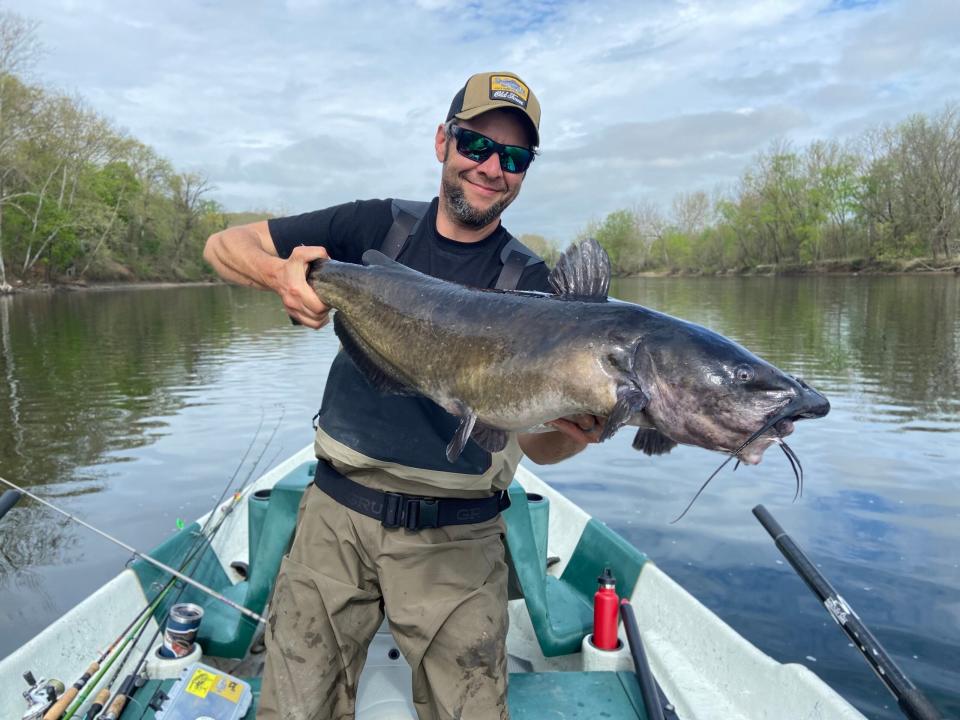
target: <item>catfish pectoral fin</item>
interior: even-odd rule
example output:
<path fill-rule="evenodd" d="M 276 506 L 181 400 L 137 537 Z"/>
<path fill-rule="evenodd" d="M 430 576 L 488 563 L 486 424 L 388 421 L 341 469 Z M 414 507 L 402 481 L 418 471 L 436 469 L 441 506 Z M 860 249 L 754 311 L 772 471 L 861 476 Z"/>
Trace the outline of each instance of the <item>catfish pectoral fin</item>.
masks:
<path fill-rule="evenodd" d="M 468 410 L 462 415 L 460 424 L 454 436 L 451 440 L 446 449 L 446 456 L 449 462 L 454 463 L 458 459 L 470 437 L 477 419 L 476 413 Z"/>
<path fill-rule="evenodd" d="M 604 429 L 599 438 L 601 443 L 610 437 L 635 414 L 643 410 L 649 401 L 648 397 L 637 387 L 623 387 L 618 393 L 618 399 L 608 416 Z"/>
<path fill-rule="evenodd" d="M 508 432 L 479 423 L 475 425 L 470 438 L 486 451 L 493 453 L 502 451 L 506 447 L 508 440 Z"/>
<path fill-rule="evenodd" d="M 640 428 L 636 434 L 632 444 L 634 449 L 638 450 L 649 456 L 669 453 L 672 449 L 679 444 L 662 434 L 659 430 L 647 428 Z"/>

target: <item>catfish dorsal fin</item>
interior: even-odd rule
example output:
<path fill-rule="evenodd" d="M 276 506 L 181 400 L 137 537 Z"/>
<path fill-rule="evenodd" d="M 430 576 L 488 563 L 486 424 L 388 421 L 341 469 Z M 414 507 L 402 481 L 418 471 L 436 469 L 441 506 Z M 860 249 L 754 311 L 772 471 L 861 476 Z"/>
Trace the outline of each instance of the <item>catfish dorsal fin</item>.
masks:
<path fill-rule="evenodd" d="M 361 259 L 364 266 L 404 267 L 401 263 L 390 258 L 378 250 L 371 249 L 364 252 Z"/>
<path fill-rule="evenodd" d="M 601 301 L 606 300 L 608 294 L 611 272 L 610 260 L 605 250 L 595 239 L 589 238 L 577 244 L 572 244 L 562 255 L 549 276 L 549 282 L 559 296 L 571 299 Z"/>

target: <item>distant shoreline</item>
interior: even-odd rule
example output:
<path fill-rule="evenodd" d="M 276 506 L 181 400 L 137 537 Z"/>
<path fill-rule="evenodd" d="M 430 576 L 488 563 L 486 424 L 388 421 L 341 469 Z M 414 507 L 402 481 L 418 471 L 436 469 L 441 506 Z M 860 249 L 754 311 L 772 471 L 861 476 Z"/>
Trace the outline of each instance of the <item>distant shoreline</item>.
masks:
<path fill-rule="evenodd" d="M 186 287 L 210 286 L 226 284 L 216 280 L 207 281 L 141 281 L 107 282 L 75 283 L 71 282 L 59 283 L 25 284 L 13 287 L 6 292 L 0 291 L 0 298 L 4 295 L 29 294 L 48 294 L 68 292 L 105 292 L 138 289 L 164 289 Z"/>
<path fill-rule="evenodd" d="M 619 278 L 635 278 L 750 277 L 830 275 L 839 276 L 884 275 L 960 275 L 960 259 L 940 260 L 935 263 L 929 258 L 881 260 L 854 259 L 821 261 L 816 263 L 785 263 L 777 265 L 767 264 L 746 268 L 715 271 L 705 270 L 650 270 L 614 275 Z M 101 292 L 136 289 L 163 289 L 183 287 L 211 286 L 228 284 L 217 278 L 206 280 L 177 281 L 173 280 L 133 281 L 92 281 L 88 283 L 66 282 L 48 282 L 13 286 L 8 291 L 0 290 L 0 296 L 28 293 L 84 292 L 88 291 Z"/>
<path fill-rule="evenodd" d="M 705 270 L 652 270 L 625 274 L 617 277 L 749 277 L 830 275 L 841 276 L 882 275 L 960 275 L 960 258 L 953 258 L 934 261 L 929 258 L 883 260 L 869 260 L 861 258 L 842 260 L 828 260 L 810 263 L 796 263 L 764 264 L 747 268 L 721 270 L 717 271 Z"/>

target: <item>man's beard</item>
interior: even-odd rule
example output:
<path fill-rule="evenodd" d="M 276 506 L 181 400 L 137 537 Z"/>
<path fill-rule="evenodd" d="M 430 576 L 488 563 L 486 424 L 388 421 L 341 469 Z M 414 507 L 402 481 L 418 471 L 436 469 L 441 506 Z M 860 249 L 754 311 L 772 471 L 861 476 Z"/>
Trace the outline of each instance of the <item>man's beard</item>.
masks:
<path fill-rule="evenodd" d="M 463 179 L 457 176 L 449 177 L 446 168 L 442 176 L 442 187 L 444 196 L 446 200 L 446 209 L 452 221 L 464 227 L 472 229 L 481 229 L 497 219 L 515 198 L 516 193 L 509 193 L 495 202 L 487 210 L 481 210 L 471 205 L 466 198 L 462 187 Z"/>

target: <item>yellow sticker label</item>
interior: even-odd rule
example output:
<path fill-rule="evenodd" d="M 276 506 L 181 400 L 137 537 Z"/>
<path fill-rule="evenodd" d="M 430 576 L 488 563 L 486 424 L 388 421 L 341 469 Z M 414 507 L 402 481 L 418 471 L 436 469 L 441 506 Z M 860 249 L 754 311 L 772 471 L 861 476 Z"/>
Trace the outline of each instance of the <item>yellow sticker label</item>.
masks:
<path fill-rule="evenodd" d="M 194 673 L 187 686 L 186 691 L 200 698 L 205 698 L 210 691 L 215 685 L 219 677 L 218 675 L 210 673 L 202 669 L 198 668 Z"/>
<path fill-rule="evenodd" d="M 235 704 L 239 702 L 241 696 L 243 691 L 243 686 L 238 682 L 230 678 L 224 677 L 220 681 L 214 691 L 217 694 Z"/>
<path fill-rule="evenodd" d="M 526 85 L 515 78 L 510 76 L 494 75 L 490 77 L 490 99 L 495 100 L 505 100 L 521 106 L 526 107 L 529 95 L 529 90 Z"/>

